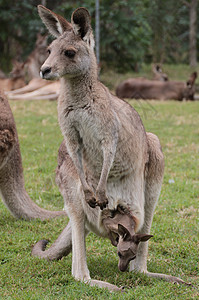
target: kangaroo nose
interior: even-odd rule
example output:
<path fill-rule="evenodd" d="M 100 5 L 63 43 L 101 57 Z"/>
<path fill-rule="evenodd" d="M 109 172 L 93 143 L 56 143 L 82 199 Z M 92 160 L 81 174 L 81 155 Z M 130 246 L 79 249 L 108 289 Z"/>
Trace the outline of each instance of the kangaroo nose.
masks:
<path fill-rule="evenodd" d="M 40 75 L 42 78 L 46 78 L 48 74 L 49 75 L 51 72 L 51 68 L 49 67 L 45 67 L 47 68 L 41 69 L 40 74 Z"/>

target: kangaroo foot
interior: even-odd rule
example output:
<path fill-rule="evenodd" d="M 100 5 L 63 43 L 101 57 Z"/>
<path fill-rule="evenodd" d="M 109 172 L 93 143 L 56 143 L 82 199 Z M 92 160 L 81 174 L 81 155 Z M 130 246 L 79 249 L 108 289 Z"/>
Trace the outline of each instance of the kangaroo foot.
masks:
<path fill-rule="evenodd" d="M 109 291 L 114 292 L 123 292 L 121 293 L 125 292 L 124 287 L 120 287 L 120 288 L 115 285 L 109 283 L 104 281 L 96 280 L 90 279 L 92 280 L 87 281 L 87 283 L 91 286 L 97 286 L 101 288 L 107 288 Z"/>
<path fill-rule="evenodd" d="M 177 277 L 169 275 L 158 273 L 152 273 L 147 271 L 145 274 L 149 277 L 158 278 L 164 279 L 165 280 L 169 282 L 180 284 L 183 284 L 189 286 L 194 286 L 190 283 L 188 283 Z"/>

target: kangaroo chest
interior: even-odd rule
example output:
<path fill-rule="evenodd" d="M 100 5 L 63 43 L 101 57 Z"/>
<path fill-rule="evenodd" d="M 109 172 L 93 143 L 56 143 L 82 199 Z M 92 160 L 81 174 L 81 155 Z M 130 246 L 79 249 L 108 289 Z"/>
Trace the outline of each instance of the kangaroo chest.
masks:
<path fill-rule="evenodd" d="M 103 159 L 101 148 L 101 141 L 103 138 L 100 133 L 103 131 L 99 129 L 100 125 L 96 119 L 96 115 L 92 113 L 90 106 L 86 106 L 82 108 L 74 109 L 72 107 L 68 107 L 60 111 L 58 110 L 59 121 L 62 132 L 66 140 L 70 143 L 76 144 L 81 149 L 83 156 L 83 160 L 90 164 L 95 168 L 101 166 Z"/>
<path fill-rule="evenodd" d="M 114 122 L 114 118 L 111 116 L 105 120 L 105 117 L 110 115 L 109 114 L 96 111 L 90 105 L 86 105 L 80 108 L 73 109 L 73 107 L 58 107 L 59 122 L 65 139 L 69 143 L 76 143 L 76 150 L 78 146 L 81 150 L 83 158 L 83 163 L 87 170 L 89 170 L 90 174 L 99 179 L 101 173 L 103 161 L 103 152 L 102 145 L 105 147 L 104 139 L 109 142 L 114 141 L 116 133 L 119 134 L 115 156 L 112 167 L 109 174 L 109 180 L 114 181 L 131 173 L 136 166 L 136 161 L 134 161 L 133 157 L 138 155 L 133 155 L 133 134 L 131 139 L 128 138 L 128 143 L 132 143 L 130 151 L 126 151 L 126 144 L 124 141 L 124 136 L 117 127 Z"/>

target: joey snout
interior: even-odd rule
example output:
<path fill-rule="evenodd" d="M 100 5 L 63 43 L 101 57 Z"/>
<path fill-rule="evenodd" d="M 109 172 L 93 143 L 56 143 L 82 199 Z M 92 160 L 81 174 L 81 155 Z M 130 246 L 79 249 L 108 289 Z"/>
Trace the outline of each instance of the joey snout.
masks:
<path fill-rule="evenodd" d="M 127 270 L 129 263 L 129 261 L 124 261 L 120 260 L 118 264 L 118 268 L 121 272 L 125 272 Z"/>
<path fill-rule="evenodd" d="M 138 245 L 133 242 L 128 242 L 123 244 L 123 242 L 117 246 L 119 259 L 118 268 L 120 271 L 125 272 L 127 269 L 130 262 L 131 261 L 135 259 L 136 257 L 138 246 Z"/>
<path fill-rule="evenodd" d="M 119 237 L 118 241 L 117 248 L 119 258 L 118 269 L 123 272 L 126 271 L 130 262 L 131 261 L 135 259 L 138 251 L 138 247 L 140 242 L 147 242 L 154 235 L 144 234 L 136 234 L 132 232 L 132 227 L 130 232 L 128 229 L 125 225 L 119 224 L 118 225 L 118 231 Z"/>

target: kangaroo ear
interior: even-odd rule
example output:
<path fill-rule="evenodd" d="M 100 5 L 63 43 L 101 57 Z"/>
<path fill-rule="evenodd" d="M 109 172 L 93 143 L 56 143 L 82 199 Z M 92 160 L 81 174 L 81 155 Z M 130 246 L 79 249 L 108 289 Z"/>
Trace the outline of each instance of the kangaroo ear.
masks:
<path fill-rule="evenodd" d="M 38 12 L 40 17 L 47 28 L 52 35 L 57 38 L 61 35 L 66 31 L 72 30 L 72 25 L 60 15 L 56 14 L 42 5 L 38 5 Z"/>
<path fill-rule="evenodd" d="M 75 34 L 79 35 L 84 41 L 88 43 L 88 45 L 94 48 L 94 40 L 92 32 L 91 23 L 91 18 L 89 13 L 87 9 L 82 7 L 80 7 L 73 12 L 71 19 L 71 21 Z"/>
<path fill-rule="evenodd" d="M 119 239 L 119 235 L 115 236 L 115 233 L 114 236 L 111 232 L 109 235 L 109 237 L 111 242 L 113 246 L 117 247 Z"/>
<path fill-rule="evenodd" d="M 131 235 L 127 228 L 122 225 L 123 224 L 118 224 L 118 232 L 121 237 L 122 235 L 123 240 L 129 240 L 131 239 Z"/>
<path fill-rule="evenodd" d="M 197 77 L 197 72 L 193 72 L 190 76 L 190 77 L 186 84 L 187 84 L 187 87 L 192 87 Z"/>
<path fill-rule="evenodd" d="M 135 234 L 133 237 L 133 241 L 137 244 L 139 244 L 139 242 L 143 242 L 148 241 L 152 236 L 153 238 L 153 235 L 143 234 Z"/>
<path fill-rule="evenodd" d="M 162 70 L 159 64 L 155 64 L 154 69 L 158 72 L 162 72 Z"/>

